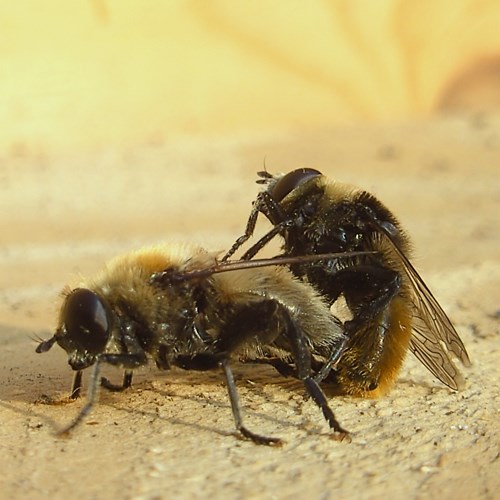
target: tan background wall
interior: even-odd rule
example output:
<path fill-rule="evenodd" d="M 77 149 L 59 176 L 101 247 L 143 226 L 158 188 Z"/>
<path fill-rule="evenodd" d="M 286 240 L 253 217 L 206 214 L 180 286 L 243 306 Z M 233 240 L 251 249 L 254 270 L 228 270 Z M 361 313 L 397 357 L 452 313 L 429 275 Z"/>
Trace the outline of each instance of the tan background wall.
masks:
<path fill-rule="evenodd" d="M 350 121 L 389 119 L 426 114 L 445 109 L 500 106 L 500 3 L 495 0 L 443 0 L 435 1 L 363 0 L 303 2 L 299 0 L 259 2 L 207 1 L 48 0 L 42 3 L 28 0 L 21 2 L 1 2 L 0 13 L 0 148 L 18 150 L 38 148 L 47 151 L 76 147 L 162 140 L 174 134 L 261 131 Z"/>

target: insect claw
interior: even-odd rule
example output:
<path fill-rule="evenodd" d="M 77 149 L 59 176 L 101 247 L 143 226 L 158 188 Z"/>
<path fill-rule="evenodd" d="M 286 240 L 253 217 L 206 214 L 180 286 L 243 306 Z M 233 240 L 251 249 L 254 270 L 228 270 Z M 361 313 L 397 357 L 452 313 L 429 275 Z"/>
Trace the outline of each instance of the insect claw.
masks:
<path fill-rule="evenodd" d="M 283 439 L 278 438 L 268 437 L 259 435 L 254 433 L 242 426 L 239 430 L 242 436 L 253 441 L 255 444 L 262 445 L 281 447 L 284 443 Z"/>
<path fill-rule="evenodd" d="M 340 442 L 351 443 L 352 439 L 351 434 L 347 431 L 335 431 L 334 433 L 330 434 L 331 438 L 336 441 Z"/>

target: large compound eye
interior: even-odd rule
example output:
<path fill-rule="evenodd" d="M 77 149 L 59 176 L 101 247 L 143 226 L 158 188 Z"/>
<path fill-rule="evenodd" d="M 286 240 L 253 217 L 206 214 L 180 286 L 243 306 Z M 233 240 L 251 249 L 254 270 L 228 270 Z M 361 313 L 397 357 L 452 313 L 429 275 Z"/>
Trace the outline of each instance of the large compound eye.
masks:
<path fill-rule="evenodd" d="M 103 351 L 109 337 L 110 325 L 106 309 L 102 301 L 97 294 L 87 289 L 81 288 L 77 288 L 67 297 L 64 309 L 63 318 L 67 336 L 78 348 L 93 354 L 97 354 Z"/>
<path fill-rule="evenodd" d="M 277 202 L 279 202 L 285 198 L 292 191 L 305 182 L 315 177 L 323 175 L 320 172 L 314 169 L 302 168 L 293 171 L 285 175 L 279 180 L 276 183 L 270 193 L 273 199 Z"/>

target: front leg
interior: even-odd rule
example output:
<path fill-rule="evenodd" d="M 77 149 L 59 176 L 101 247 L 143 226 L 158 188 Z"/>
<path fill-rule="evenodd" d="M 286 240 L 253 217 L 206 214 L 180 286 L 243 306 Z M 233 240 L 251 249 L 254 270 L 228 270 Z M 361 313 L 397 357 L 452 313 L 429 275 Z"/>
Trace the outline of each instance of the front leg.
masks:
<path fill-rule="evenodd" d="M 80 397 L 81 393 L 82 383 L 82 370 L 77 370 L 74 375 L 70 392 L 68 398 L 60 399 L 56 400 L 49 396 L 43 395 L 37 402 L 48 405 L 62 405 L 72 403 L 76 401 Z"/>
<path fill-rule="evenodd" d="M 135 337 L 129 333 L 123 339 L 126 348 L 130 352 L 118 353 L 104 353 L 97 356 L 94 364 L 92 370 L 87 393 L 87 401 L 80 411 L 72 421 L 56 433 L 59 435 L 66 435 L 78 425 L 91 411 L 98 399 L 101 385 L 105 387 L 109 384 L 112 387 L 116 387 L 104 378 L 105 383 L 100 376 L 100 364 L 105 363 L 125 368 L 124 378 L 121 390 L 129 386 L 132 379 L 132 370 L 147 363 L 147 356 L 135 339 Z M 72 394 L 79 394 L 81 389 L 81 369 L 75 375 L 73 385 Z"/>
<path fill-rule="evenodd" d="M 221 261 L 225 261 L 229 259 L 253 234 L 256 224 L 259 213 L 258 206 L 254 204 L 247 223 L 244 234 L 238 238 L 226 254 L 222 257 Z"/>
<path fill-rule="evenodd" d="M 66 435 L 80 423 L 90 412 L 98 398 L 99 377 L 100 369 L 100 362 L 98 359 L 94 364 L 87 394 L 87 401 L 73 420 L 65 426 L 57 431 L 57 435 L 61 436 Z"/>
<path fill-rule="evenodd" d="M 283 232 L 284 228 L 288 225 L 281 207 L 271 196 L 267 191 L 262 191 L 257 197 L 254 203 L 243 235 L 238 238 L 227 253 L 223 256 L 222 261 L 226 261 L 231 256 L 253 235 L 258 217 L 259 213 L 265 214 L 273 224 L 273 228 L 246 251 L 241 260 L 249 260 L 255 255 L 270 241 L 277 235 Z"/>

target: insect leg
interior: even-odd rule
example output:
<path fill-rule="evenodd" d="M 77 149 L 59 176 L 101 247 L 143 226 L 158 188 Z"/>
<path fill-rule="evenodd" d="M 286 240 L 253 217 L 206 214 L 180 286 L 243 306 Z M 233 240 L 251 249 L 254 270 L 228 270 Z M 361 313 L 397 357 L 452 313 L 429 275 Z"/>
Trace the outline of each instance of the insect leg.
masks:
<path fill-rule="evenodd" d="M 225 261 L 237 251 L 252 235 L 254 231 L 259 213 L 259 209 L 256 203 L 252 208 L 247 224 L 244 234 L 238 238 L 226 254 L 222 257 L 221 261 Z"/>
<path fill-rule="evenodd" d="M 274 226 L 271 230 L 262 237 L 253 245 L 242 255 L 241 260 L 249 260 L 252 258 L 263 248 L 276 236 L 281 233 L 286 226 L 284 222 L 283 224 L 278 224 Z"/>
<path fill-rule="evenodd" d="M 341 343 L 340 347 L 332 351 L 327 361 L 315 375 L 314 380 L 319 383 L 329 376 L 331 370 L 335 368 L 336 364 L 338 363 L 345 351 L 349 344 L 348 341 L 349 340 L 346 336 Z"/>
<path fill-rule="evenodd" d="M 284 222 L 286 218 L 283 210 L 279 202 L 276 201 L 270 193 L 266 191 L 262 191 L 258 196 L 255 203 L 255 209 L 263 213 L 269 220 L 273 225 L 276 225 Z"/>
<path fill-rule="evenodd" d="M 340 440 L 345 439 L 350 433 L 343 429 L 335 417 L 333 412 L 329 406 L 325 395 L 318 384 L 311 375 L 311 353 L 305 337 L 302 331 L 291 316 L 290 312 L 283 307 L 283 316 L 286 322 L 286 335 L 291 344 L 292 350 L 294 355 L 298 378 L 302 380 L 308 393 L 321 410 L 330 427 L 337 433 Z"/>
<path fill-rule="evenodd" d="M 258 196 L 252 208 L 244 234 L 239 237 L 222 259 L 222 262 L 226 260 L 238 250 L 253 234 L 259 213 L 264 213 L 273 224 L 274 227 L 246 252 L 243 257 L 243 260 L 249 260 L 272 239 L 283 230 L 283 228 L 287 225 L 288 221 L 284 221 L 285 217 L 281 207 L 266 191 L 262 191 Z"/>
<path fill-rule="evenodd" d="M 237 430 L 245 437 L 252 440 L 257 444 L 268 445 L 278 445 L 283 442 L 278 438 L 268 437 L 253 433 L 243 425 L 242 412 L 240 400 L 232 372 L 229 366 L 229 362 L 227 358 L 227 352 L 218 353 L 202 353 L 191 356 L 181 355 L 175 358 L 175 365 L 187 370 L 195 370 L 204 371 L 211 370 L 220 366 L 222 367 L 225 375 L 233 416 Z"/>
<path fill-rule="evenodd" d="M 128 353 L 107 354 L 101 355 L 100 360 L 109 364 L 117 366 L 121 366 L 125 368 L 122 384 L 121 385 L 113 383 L 103 376 L 101 379 L 101 385 L 112 392 L 120 392 L 130 387 L 132 383 L 133 374 L 132 370 L 141 366 L 147 364 L 147 358 L 144 352 L 133 338 L 133 336 L 124 336 L 126 346 Z"/>
<path fill-rule="evenodd" d="M 277 438 L 268 437 L 256 434 L 248 430 L 243 424 L 241 405 L 234 378 L 227 359 L 220 362 L 225 374 L 230 401 L 234 419 L 237 430 L 245 437 L 252 440 L 255 443 L 261 445 L 281 445 L 283 441 Z"/>
<path fill-rule="evenodd" d="M 397 272 L 380 266 L 370 265 L 359 265 L 342 269 L 332 274 L 324 274 L 320 268 L 311 270 L 311 273 L 323 273 L 319 275 L 308 273 L 308 277 L 312 282 L 321 283 L 320 292 L 328 297 L 333 303 L 342 293 L 353 316 L 344 326 L 347 335 L 358 330 L 384 310 L 398 292 L 401 285 L 401 275 Z"/>
<path fill-rule="evenodd" d="M 352 318 L 344 323 L 344 331 L 347 338 L 347 344 L 342 352 L 347 355 L 340 362 L 341 379 L 345 382 L 339 382 L 338 373 L 333 373 L 331 378 L 326 368 L 320 372 L 321 378 L 335 384 L 340 388 L 345 384 L 362 391 L 373 391 L 379 386 L 381 374 L 381 368 L 386 350 L 391 315 L 389 307 L 400 290 L 401 284 L 401 275 L 396 271 L 381 266 L 371 265 L 358 265 L 353 267 L 342 269 L 336 273 L 331 275 L 331 279 L 322 281 L 324 285 L 320 291 L 334 301 L 339 295 L 343 295 L 347 305 L 352 314 Z M 374 348 L 366 350 L 362 347 L 366 341 L 367 331 L 369 331 L 369 337 Z M 315 380 L 320 380 L 318 375 Z"/>
<path fill-rule="evenodd" d="M 80 397 L 81 390 L 82 384 L 82 370 L 78 370 L 75 374 L 73 380 L 71 391 L 69 397 L 70 399 L 74 400 Z"/>
<path fill-rule="evenodd" d="M 275 299 L 261 299 L 254 302 L 247 302 L 238 304 L 233 307 L 230 314 L 225 320 L 218 337 L 217 346 L 217 352 L 224 353 L 224 357 L 219 364 L 224 368 L 233 414 L 237 429 L 246 437 L 258 444 L 281 444 L 281 439 L 267 437 L 252 433 L 242 424 L 241 407 L 234 379 L 227 360 L 230 353 L 237 351 L 251 341 L 265 345 L 276 340 L 282 329 L 281 306 Z M 293 373 L 294 369 L 290 367 L 289 373 Z M 282 367 L 287 364 L 284 362 L 278 366 Z"/>
<path fill-rule="evenodd" d="M 344 351 L 344 347 L 347 346 L 347 340 L 340 346 L 340 350 L 338 349 L 331 353 L 330 357 L 326 363 L 313 358 L 311 364 L 312 371 L 315 373 L 314 379 L 319 383 L 329 376 L 330 370 L 334 369 Z M 298 378 L 297 372 L 295 366 L 279 358 L 273 357 L 265 357 L 263 358 L 248 360 L 249 363 L 270 365 L 282 376 L 287 377 Z"/>
<path fill-rule="evenodd" d="M 122 384 L 114 384 L 108 379 L 104 377 L 101 377 L 101 385 L 108 390 L 114 392 L 120 392 L 130 387 L 132 383 L 133 374 L 133 370 L 125 370 L 124 373 Z"/>
<path fill-rule="evenodd" d="M 98 392 L 100 385 L 99 381 L 100 365 L 100 360 L 97 360 L 94 365 L 92 371 L 87 394 L 87 401 L 73 420 L 67 425 L 58 431 L 57 430 L 57 435 L 66 435 L 73 429 L 89 414 L 98 398 Z"/>
<path fill-rule="evenodd" d="M 126 368 L 123 385 L 130 384 L 132 379 L 132 369 L 143 365 L 147 363 L 147 359 L 146 354 L 142 351 L 132 354 L 104 354 L 99 356 L 93 366 L 87 393 L 87 401 L 72 422 L 57 432 L 58 436 L 67 434 L 79 424 L 90 412 L 98 399 L 99 389 L 101 385 L 106 386 L 106 382 L 102 383 L 100 376 L 100 364 L 104 362 L 109 364 L 121 366 Z M 81 387 L 81 374 L 75 373 L 75 382 L 79 377 L 79 387 Z"/>
<path fill-rule="evenodd" d="M 257 359 L 249 361 L 252 363 L 270 365 L 281 375 L 285 377 L 290 377 L 297 378 L 297 373 L 294 366 L 279 358 L 273 357 L 265 357 Z"/>
<path fill-rule="evenodd" d="M 218 347 L 224 352 L 233 352 L 250 339 L 259 340 L 263 345 L 279 341 L 280 334 L 284 336 L 290 345 L 295 363 L 294 375 L 303 381 L 308 393 L 322 411 L 331 428 L 339 434 L 339 438 L 343 439 L 348 436 L 348 432 L 341 427 L 328 404 L 326 397 L 316 381 L 312 377 L 312 357 L 309 346 L 302 330 L 298 327 L 289 310 L 276 300 L 272 299 L 266 299 L 249 305 L 241 306 L 239 310 L 235 311 L 233 317 L 226 321 L 225 327 L 220 335 Z M 233 405 L 233 410 L 237 424 L 238 408 Z M 230 383 L 228 378 L 228 388 Z"/>

